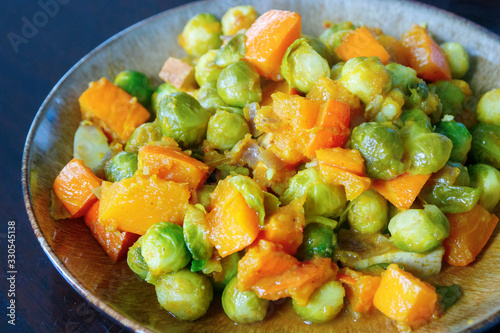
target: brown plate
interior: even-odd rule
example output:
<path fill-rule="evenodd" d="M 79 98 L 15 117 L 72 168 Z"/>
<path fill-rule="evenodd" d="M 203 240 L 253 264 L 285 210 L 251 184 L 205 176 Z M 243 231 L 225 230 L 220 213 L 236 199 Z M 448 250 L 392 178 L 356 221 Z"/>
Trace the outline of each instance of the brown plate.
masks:
<path fill-rule="evenodd" d="M 379 313 L 364 317 L 355 322 L 344 311 L 331 323 L 310 326 L 302 322 L 286 301 L 272 303 L 267 319 L 260 323 L 251 325 L 234 325 L 221 310 L 220 302 L 214 301 L 207 315 L 194 322 L 179 322 L 159 307 L 153 286 L 139 280 L 128 268 L 126 262 L 115 264 L 109 259 L 81 220 L 54 221 L 49 215 L 50 189 L 57 174 L 72 157 L 73 136 L 81 119 L 77 99 L 90 82 L 104 76 L 111 79 L 123 69 L 134 69 L 156 78 L 162 64 L 169 55 L 183 57 L 185 52 L 177 45 L 177 38 L 187 20 L 196 13 L 211 12 L 220 17 L 230 7 L 239 4 L 252 4 L 260 14 L 271 8 L 286 9 L 298 12 L 303 17 L 303 32 L 312 35 L 320 35 L 323 20 L 339 21 L 346 20 L 382 28 L 389 35 L 399 36 L 414 22 L 426 22 L 438 41 L 457 41 L 465 46 L 472 57 L 471 69 L 467 79 L 478 96 L 490 89 L 500 87 L 500 38 L 484 29 L 461 18 L 438 9 L 415 3 L 378 0 L 316 0 L 312 1 L 284 0 L 225 1 L 221 0 L 195 3 L 156 15 L 129 28 L 111 38 L 82 59 L 60 80 L 43 103 L 34 120 L 27 138 L 23 159 L 23 185 L 26 208 L 34 231 L 43 249 L 58 270 L 74 288 L 94 305 L 126 327 L 141 331 L 190 331 L 194 332 L 261 331 L 364 331 L 397 331 L 394 322 Z M 475 330 L 488 327 L 499 320 L 500 302 L 500 237 L 497 229 L 476 262 L 467 267 L 452 267 L 445 265 L 441 274 L 431 280 L 438 284 L 460 284 L 465 292 L 463 298 L 443 316 L 418 330 L 420 332 L 449 332 Z"/>

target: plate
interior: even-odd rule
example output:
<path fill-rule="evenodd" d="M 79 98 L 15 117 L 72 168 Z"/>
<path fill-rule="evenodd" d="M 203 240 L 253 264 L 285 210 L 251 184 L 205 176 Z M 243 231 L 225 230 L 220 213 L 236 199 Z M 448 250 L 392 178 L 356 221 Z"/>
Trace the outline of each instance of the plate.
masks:
<path fill-rule="evenodd" d="M 56 222 L 49 216 L 50 190 L 55 178 L 64 165 L 72 158 L 73 136 L 80 122 L 80 113 L 77 99 L 90 83 L 104 76 L 111 78 L 124 69 L 135 69 L 157 79 L 161 67 L 168 56 L 184 57 L 185 53 L 177 43 L 177 38 L 188 19 L 199 12 L 211 12 L 221 17 L 228 8 L 240 4 L 252 4 L 260 14 L 272 8 L 292 10 L 302 15 L 303 34 L 320 35 L 324 20 L 338 21 L 346 20 L 382 28 L 387 35 L 399 36 L 414 22 L 426 22 L 437 41 L 455 41 L 465 46 L 471 56 L 471 69 L 467 78 L 477 96 L 493 88 L 500 87 L 500 38 L 483 28 L 457 16 L 435 8 L 415 3 L 378 0 L 321 0 L 309 1 L 287 0 L 241 1 L 221 0 L 193 3 L 156 15 L 129 28 L 109 39 L 78 62 L 55 86 L 38 111 L 27 137 L 23 160 L 23 186 L 26 208 L 35 234 L 45 252 L 58 270 L 77 291 L 96 307 L 128 328 L 145 332 L 166 331 L 223 332 L 232 331 L 304 331 L 312 329 L 319 332 L 340 331 L 397 331 L 395 323 L 378 312 L 355 321 L 344 311 L 333 322 L 310 326 L 301 321 L 287 301 L 272 302 L 266 319 L 260 323 L 249 325 L 236 325 L 225 316 L 218 301 L 214 301 L 206 316 L 194 322 L 179 322 L 159 306 L 153 286 L 139 280 L 128 268 L 126 261 L 114 265 L 92 236 L 85 224 L 80 220 Z M 442 317 L 421 328 L 416 332 L 440 332 L 485 329 L 500 321 L 500 237 L 497 229 L 476 262 L 467 267 L 444 266 L 443 272 L 431 281 L 441 284 L 460 284 L 464 291 L 462 299 Z"/>

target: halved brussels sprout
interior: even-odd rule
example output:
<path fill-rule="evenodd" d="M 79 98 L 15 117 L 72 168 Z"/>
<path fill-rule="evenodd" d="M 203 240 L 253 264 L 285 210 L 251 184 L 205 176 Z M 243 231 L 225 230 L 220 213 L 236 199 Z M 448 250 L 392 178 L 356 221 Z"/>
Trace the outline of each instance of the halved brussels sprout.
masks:
<path fill-rule="evenodd" d="M 500 171 L 493 167 L 489 165 L 485 164 L 476 164 L 468 167 L 471 182 L 471 186 L 477 189 L 481 189 L 481 194 L 479 202 L 484 208 L 491 212 L 492 212 L 500 200 Z"/>
<path fill-rule="evenodd" d="M 305 39 L 309 45 L 311 45 L 316 52 L 328 62 L 329 66 L 331 66 L 334 64 L 331 53 L 327 46 L 318 38 L 308 35 L 302 35 L 301 39 L 302 38 Z"/>
<path fill-rule="evenodd" d="M 392 243 L 402 250 L 421 253 L 429 252 L 438 247 L 449 234 L 449 223 L 446 217 L 439 208 L 433 205 L 425 205 L 423 209 L 411 209 L 401 212 L 391 219 L 388 226 Z"/>
<path fill-rule="evenodd" d="M 332 228 L 323 224 L 315 223 L 309 223 L 305 228 L 303 232 L 303 240 L 297 251 L 296 257 L 300 260 L 305 260 L 317 257 L 333 258 L 334 248 L 336 244 L 336 236 L 335 236 Z"/>
<path fill-rule="evenodd" d="M 106 180 L 113 182 L 117 182 L 123 179 L 132 177 L 137 170 L 138 164 L 138 160 L 137 153 L 134 153 L 122 151 L 113 157 L 107 165 L 106 164 L 105 170 Z"/>
<path fill-rule="evenodd" d="M 237 33 L 243 29 L 245 30 L 249 28 L 257 18 L 258 15 L 253 6 L 245 5 L 247 6 L 238 6 L 230 8 L 223 16 L 221 21 L 222 25 L 222 31 L 224 35 L 233 35 Z"/>
<path fill-rule="evenodd" d="M 320 287 L 316 289 L 305 306 L 298 305 L 294 299 L 292 302 L 293 308 L 304 320 L 315 323 L 321 323 L 329 321 L 336 317 L 338 313 L 342 310 L 344 303 L 345 290 L 340 282 L 336 281 L 328 281 Z"/>
<path fill-rule="evenodd" d="M 156 122 L 149 122 L 143 124 L 136 128 L 128 140 L 125 147 L 125 151 L 130 152 L 138 152 L 141 147 L 148 144 L 150 142 L 154 141 L 158 141 L 162 139 L 162 134 Z"/>
<path fill-rule="evenodd" d="M 144 259 L 141 252 L 142 236 L 128 249 L 127 255 L 127 263 L 130 269 L 136 274 L 143 280 L 146 280 L 149 272 L 149 268 Z"/>
<path fill-rule="evenodd" d="M 482 96 L 477 106 L 476 112 L 477 114 L 477 119 L 482 122 L 491 123 L 500 126 L 500 88 L 489 91 Z"/>
<path fill-rule="evenodd" d="M 209 120 L 207 128 L 207 141 L 211 147 L 221 150 L 230 150 L 238 142 L 244 138 L 246 134 L 250 133 L 249 127 L 243 116 L 236 113 L 226 111 L 220 108 Z"/>
<path fill-rule="evenodd" d="M 467 168 L 460 163 L 448 161 L 444 167 L 437 172 L 432 175 L 428 183 L 449 185 L 450 186 L 470 186 L 470 180 Z"/>
<path fill-rule="evenodd" d="M 87 167 L 93 169 L 99 166 L 109 148 L 107 136 L 103 132 L 89 121 L 82 121 L 79 126 L 74 136 L 73 151 L 74 158 L 82 160 Z"/>
<path fill-rule="evenodd" d="M 151 103 L 152 111 L 153 109 L 155 115 L 158 113 L 160 101 L 166 96 L 168 95 L 179 91 L 178 89 L 166 82 L 165 82 L 161 84 L 160 84 L 154 93 L 152 94 L 151 99 Z"/>
<path fill-rule="evenodd" d="M 356 29 L 356 28 L 352 22 L 348 21 L 343 21 L 336 24 L 332 24 L 326 29 L 325 29 L 319 37 L 319 40 L 326 45 L 329 46 L 328 44 L 329 39 L 335 34 L 340 31 L 346 30 L 348 31 Z M 331 49 L 332 53 L 335 49 L 336 48 Z"/>
<path fill-rule="evenodd" d="M 201 86 L 207 82 L 216 81 L 222 70 L 215 62 L 215 59 L 218 53 L 218 50 L 210 50 L 200 57 L 195 67 L 195 79 L 199 86 Z"/>
<path fill-rule="evenodd" d="M 232 37 L 218 52 L 214 60 L 215 64 L 220 67 L 226 67 L 233 63 L 243 59 L 245 55 L 246 49 L 245 44 L 246 38 L 245 34 L 241 33 Z"/>
<path fill-rule="evenodd" d="M 213 14 L 207 13 L 201 13 L 196 15 L 188 21 L 178 39 L 180 45 L 186 50 L 189 55 L 196 56 L 200 56 L 212 49 L 219 49 L 223 41 L 219 38 L 222 34 L 221 24 L 217 18 Z"/>
<path fill-rule="evenodd" d="M 254 67 L 250 64 L 242 60 L 240 60 L 223 69 L 217 81 L 217 91 L 220 97 L 230 106 L 242 108 L 248 104 L 254 102 L 261 102 L 262 98 L 262 91 L 260 85 L 260 76 Z"/>
<path fill-rule="evenodd" d="M 440 45 L 440 46 L 444 53 L 448 62 L 453 79 L 459 79 L 463 77 L 467 72 L 470 66 L 469 56 L 465 48 L 461 44 L 453 42 L 447 42 Z"/>
<path fill-rule="evenodd" d="M 217 82 L 206 82 L 196 93 L 196 98 L 204 109 L 206 109 L 211 115 L 215 114 L 215 113 L 218 108 L 227 106 L 227 103 L 218 95 L 217 88 Z"/>
<path fill-rule="evenodd" d="M 209 307 L 213 297 L 213 289 L 209 280 L 206 276 L 192 272 L 186 269 L 177 272 L 163 275 L 159 278 L 155 286 L 158 301 L 163 308 L 171 313 L 179 320 L 193 321 L 205 315 Z"/>
<path fill-rule="evenodd" d="M 121 88 L 131 95 L 137 98 L 138 102 L 147 108 L 151 102 L 151 97 L 155 89 L 155 85 L 153 81 L 148 77 L 144 74 L 136 71 L 131 70 L 127 70 L 119 73 L 114 80 L 114 84 Z"/>
<path fill-rule="evenodd" d="M 363 233 L 375 233 L 380 231 L 385 228 L 388 222 L 388 207 L 387 200 L 377 192 L 373 190 L 370 190 L 365 192 L 353 200 L 349 208 L 347 217 L 350 225 L 353 230 Z"/>
<path fill-rule="evenodd" d="M 426 203 L 437 206 L 443 213 L 460 213 L 470 211 L 480 198 L 481 196 L 481 190 L 465 186 L 451 186 L 443 184 L 436 184 L 438 185 L 424 187 L 418 197 Z"/>
<path fill-rule="evenodd" d="M 199 266 L 203 266 L 211 257 L 214 249 L 208 239 L 208 231 L 205 224 L 205 209 L 200 205 L 193 206 L 189 206 L 186 212 L 183 222 L 183 232 L 186 245 L 191 254 L 193 259 L 199 262 Z M 194 270 L 193 264 L 190 270 L 196 271 L 201 269 Z"/>
<path fill-rule="evenodd" d="M 458 87 L 449 81 L 439 81 L 429 85 L 429 90 L 437 94 L 442 104 L 442 110 L 444 115 L 451 115 L 456 116 L 460 115 L 463 111 L 463 103 L 466 97 L 463 91 Z"/>
<path fill-rule="evenodd" d="M 478 163 L 483 163 L 488 164 L 500 170 L 500 126 L 492 124 L 480 122 L 470 130 L 472 137 L 471 149 L 469 154 L 472 160 Z"/>
<path fill-rule="evenodd" d="M 452 150 L 450 156 L 450 160 L 455 162 L 464 163 L 466 159 L 471 146 L 472 136 L 466 127 L 461 123 L 460 123 L 453 120 L 449 121 L 442 121 L 436 124 L 435 131 L 436 132 L 446 136 L 451 140 L 453 145 Z"/>
<path fill-rule="evenodd" d="M 238 265 L 239 261 L 242 257 L 239 252 L 235 252 L 230 255 L 225 257 L 220 260 L 220 263 L 222 268 L 221 272 L 213 272 L 212 279 L 212 283 L 215 289 L 221 291 L 226 287 L 231 280 L 237 276 L 238 270 Z"/>
<path fill-rule="evenodd" d="M 329 77 L 330 73 L 330 68 L 326 59 L 322 57 L 319 53 L 315 51 L 306 38 L 300 38 L 293 42 L 288 48 L 283 58 L 281 66 L 281 73 L 289 85 L 304 93 L 308 92 L 320 77 Z"/>
<path fill-rule="evenodd" d="M 177 141 L 183 148 L 192 147 L 201 144 L 206 134 L 207 125 L 211 114 L 203 108 L 195 98 L 184 92 L 178 92 L 169 95 L 161 100 L 158 118 L 159 127 L 163 135 L 170 137 Z"/>
<path fill-rule="evenodd" d="M 267 313 L 270 301 L 259 298 L 253 290 L 245 291 L 238 291 L 237 286 L 238 281 L 235 276 L 224 289 L 221 300 L 224 311 L 230 319 L 237 323 L 252 323 L 262 321 L 265 317 Z"/>

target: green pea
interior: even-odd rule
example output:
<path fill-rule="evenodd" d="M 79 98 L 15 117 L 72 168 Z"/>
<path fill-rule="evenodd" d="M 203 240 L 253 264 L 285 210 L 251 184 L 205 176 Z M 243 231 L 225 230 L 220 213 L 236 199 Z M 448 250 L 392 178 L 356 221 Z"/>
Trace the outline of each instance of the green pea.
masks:
<path fill-rule="evenodd" d="M 129 152 L 122 151 L 113 157 L 110 161 L 108 165 L 106 165 L 105 170 L 106 179 L 112 182 L 117 182 L 123 179 L 132 177 L 137 169 L 138 165 L 138 161 L 137 154 Z"/>
<path fill-rule="evenodd" d="M 145 107 L 149 107 L 151 101 L 151 97 L 155 89 L 155 85 L 152 80 L 142 73 L 135 71 L 131 70 L 127 70 L 119 73 L 114 80 L 114 84 L 121 88 L 127 92 L 131 95 L 137 98 L 137 101 Z"/>
<path fill-rule="evenodd" d="M 262 98 L 262 91 L 260 85 L 260 76 L 252 65 L 244 61 L 238 61 L 223 69 L 217 81 L 217 91 L 220 97 L 230 106 L 242 108 L 248 104 L 254 102 L 261 102 Z"/>
<path fill-rule="evenodd" d="M 467 72 L 470 66 L 469 56 L 465 48 L 461 44 L 453 42 L 447 42 L 440 45 L 445 55 L 450 68 L 451 74 L 454 79 L 459 79 L 463 77 Z"/>

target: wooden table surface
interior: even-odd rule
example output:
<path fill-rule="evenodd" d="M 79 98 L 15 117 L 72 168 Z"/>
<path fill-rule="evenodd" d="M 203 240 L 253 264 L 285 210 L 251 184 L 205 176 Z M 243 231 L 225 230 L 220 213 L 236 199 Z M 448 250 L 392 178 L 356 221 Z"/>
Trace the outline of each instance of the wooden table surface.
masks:
<path fill-rule="evenodd" d="M 98 0 L 75 1 L 67 0 L 13 1 L 1 0 L 0 5 L 0 121 L 0 217 L 1 268 L 2 272 L 0 306 L 0 332 L 120 332 L 126 330 L 88 304 L 60 275 L 46 256 L 35 237 L 25 211 L 20 180 L 22 152 L 29 127 L 39 107 L 50 90 L 73 64 L 109 37 L 137 22 L 155 14 L 191 1 L 181 0 L 144 0 L 140 1 Z M 457 1 L 453 0 L 424 0 L 423 2 L 448 10 L 484 26 L 500 35 L 500 0 Z M 15 221 L 16 230 L 16 326 L 8 325 L 5 313 L 8 305 L 7 288 L 7 221 Z M 42 4 L 55 4 L 46 8 L 50 15 L 41 16 Z M 29 27 L 25 22 L 37 20 L 39 27 Z M 25 37 L 14 40 L 14 34 Z"/>

